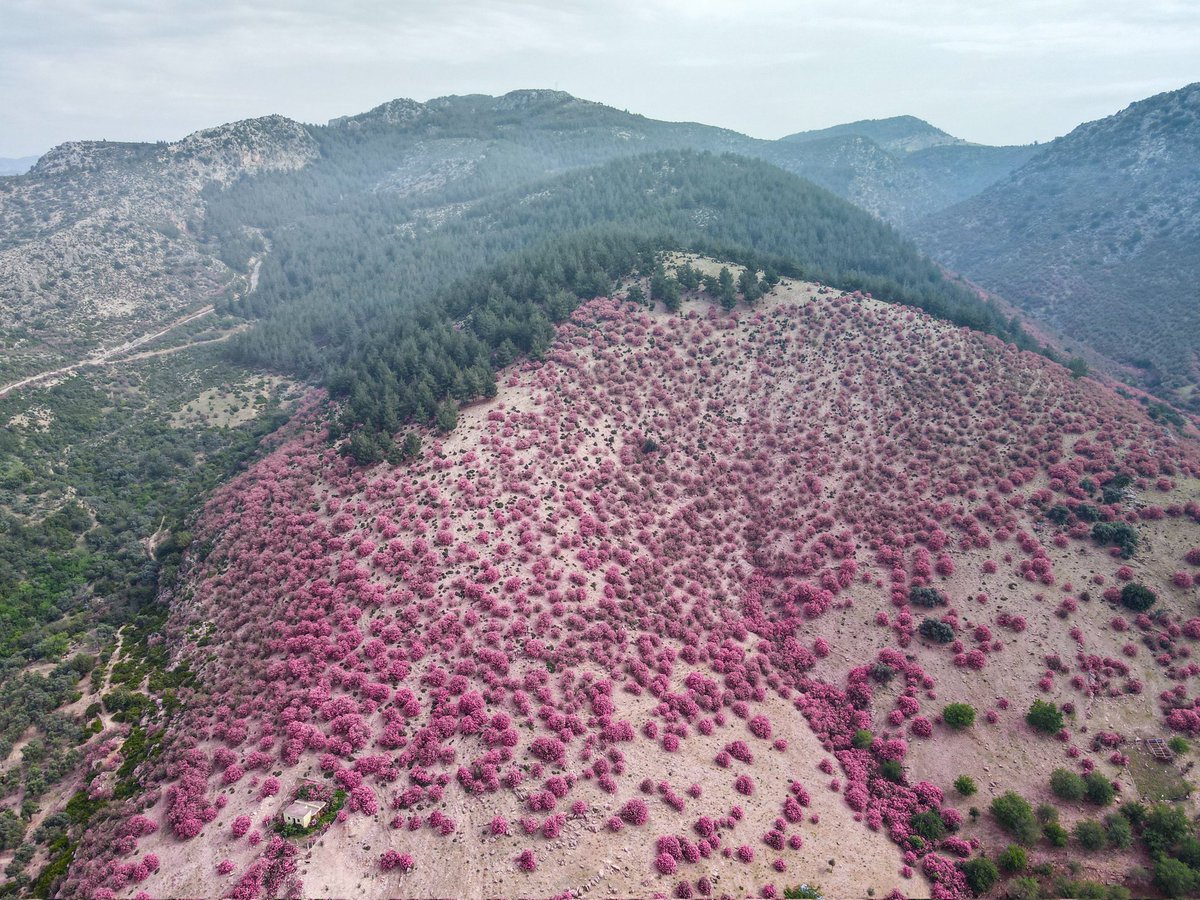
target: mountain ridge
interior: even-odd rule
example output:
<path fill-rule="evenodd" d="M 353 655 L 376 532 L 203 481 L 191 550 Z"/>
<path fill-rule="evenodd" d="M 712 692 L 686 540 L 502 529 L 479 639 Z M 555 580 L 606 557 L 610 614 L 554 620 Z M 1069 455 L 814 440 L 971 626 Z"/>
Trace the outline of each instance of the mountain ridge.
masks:
<path fill-rule="evenodd" d="M 1200 116 L 1200 82 L 1131 104 L 1116 114 L 1083 125 L 1040 149 L 1029 161 L 970 198 L 925 218 L 913 231 L 924 250 L 1078 340 L 1132 367 L 1128 374 L 1164 391 L 1180 402 L 1194 402 L 1191 386 L 1200 383 L 1200 360 L 1195 349 L 1200 338 L 1200 252 Z"/>

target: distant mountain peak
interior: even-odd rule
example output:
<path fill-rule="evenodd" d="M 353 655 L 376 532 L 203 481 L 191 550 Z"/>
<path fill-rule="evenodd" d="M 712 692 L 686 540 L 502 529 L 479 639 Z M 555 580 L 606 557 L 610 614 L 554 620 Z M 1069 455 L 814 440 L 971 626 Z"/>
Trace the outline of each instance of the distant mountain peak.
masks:
<path fill-rule="evenodd" d="M 406 98 L 397 98 L 379 105 L 365 112 L 354 115 L 337 117 L 328 122 L 329 127 L 360 127 L 365 124 L 402 125 L 416 121 L 426 113 L 426 106 L 418 101 Z"/>
<path fill-rule="evenodd" d="M 783 141 L 802 143 L 832 138 L 849 137 L 865 137 L 889 152 L 912 152 L 934 146 L 968 143 L 955 137 L 923 120 L 911 115 L 903 115 L 888 118 L 859 121 L 837 125 L 827 128 L 796 133 L 782 138 Z"/>
<path fill-rule="evenodd" d="M 537 106 L 560 105 L 575 101 L 575 97 L 566 92 L 548 89 L 519 89 L 507 93 L 497 98 L 494 107 L 499 110 L 511 110 L 526 109 Z"/>

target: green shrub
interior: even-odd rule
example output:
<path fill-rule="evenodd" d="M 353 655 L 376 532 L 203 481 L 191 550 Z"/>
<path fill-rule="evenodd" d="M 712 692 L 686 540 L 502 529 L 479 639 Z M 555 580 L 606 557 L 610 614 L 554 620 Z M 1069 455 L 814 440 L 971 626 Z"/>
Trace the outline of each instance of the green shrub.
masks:
<path fill-rule="evenodd" d="M 1184 738 L 1178 735 L 1169 739 L 1168 746 L 1174 754 L 1181 755 L 1190 751 L 1190 743 Z"/>
<path fill-rule="evenodd" d="M 962 703 L 950 703 L 943 710 L 943 720 L 946 725 L 956 730 L 961 730 L 971 727 L 974 723 L 977 711 L 970 704 Z"/>
<path fill-rule="evenodd" d="M 1054 847 L 1061 848 L 1067 846 L 1069 838 L 1068 833 L 1064 827 L 1056 821 L 1047 823 L 1042 826 L 1043 834 L 1048 842 Z"/>
<path fill-rule="evenodd" d="M 944 838 L 946 834 L 946 827 L 939 813 L 933 809 L 913 814 L 910 820 L 910 826 L 912 831 L 929 841 L 938 841 Z"/>
<path fill-rule="evenodd" d="M 969 797 L 973 795 L 977 792 L 977 786 L 975 781 L 969 776 L 965 775 L 961 775 L 954 781 L 954 787 L 959 794 L 964 797 Z"/>
<path fill-rule="evenodd" d="M 1178 844 L 1175 848 L 1173 855 L 1189 866 L 1194 869 L 1200 870 L 1200 841 L 1193 835 L 1187 835 Z"/>
<path fill-rule="evenodd" d="M 1121 814 L 1111 814 L 1105 818 L 1107 844 L 1114 849 L 1128 849 L 1132 844 L 1133 838 L 1132 829 L 1128 820 Z"/>
<path fill-rule="evenodd" d="M 946 623 L 926 617 L 921 623 L 918 629 L 921 636 L 936 643 L 949 643 L 954 640 L 955 634 L 953 627 Z"/>
<path fill-rule="evenodd" d="M 1028 861 L 1026 852 L 1022 847 L 1015 845 L 1009 845 L 999 856 L 997 861 L 1000 870 L 1008 874 L 1018 874 L 1025 870 Z"/>
<path fill-rule="evenodd" d="M 1041 732 L 1051 734 L 1058 732 L 1065 726 L 1062 714 L 1058 707 L 1054 704 L 1041 699 L 1035 699 L 1032 704 L 1026 716 L 1026 722 L 1034 729 Z"/>
<path fill-rule="evenodd" d="M 959 864 L 968 884 L 973 892 L 978 896 L 984 894 L 992 888 L 999 879 L 999 873 L 995 864 L 986 857 L 977 857 Z"/>
<path fill-rule="evenodd" d="M 1148 588 L 1136 582 L 1128 582 L 1121 590 L 1120 598 L 1123 605 L 1135 612 L 1143 612 L 1149 609 L 1157 600 L 1157 596 Z"/>
<path fill-rule="evenodd" d="M 1023 844 L 1030 845 L 1037 841 L 1040 831 L 1031 807 L 1027 801 L 1019 795 L 1010 791 L 993 799 L 990 809 L 997 822 Z"/>
<path fill-rule="evenodd" d="M 1073 830 L 1076 841 L 1085 849 L 1089 851 L 1096 851 L 1103 848 L 1106 843 L 1106 833 L 1104 827 L 1098 822 L 1094 820 L 1082 820 L 1076 824 Z"/>
<path fill-rule="evenodd" d="M 1115 797 L 1115 790 L 1110 780 L 1098 772 L 1092 772 L 1084 777 L 1087 798 L 1090 802 L 1103 806 L 1110 805 Z"/>
<path fill-rule="evenodd" d="M 1142 839 L 1153 856 L 1168 853 L 1187 836 L 1191 835 L 1193 830 L 1189 819 L 1184 810 L 1179 807 L 1164 803 L 1158 804 L 1147 813 L 1142 833 Z"/>
<path fill-rule="evenodd" d="M 855 732 L 852 740 L 852 744 L 855 749 L 865 750 L 869 748 L 873 742 L 874 737 L 871 731 L 865 729 L 861 729 Z"/>
<path fill-rule="evenodd" d="M 1179 860 L 1164 856 L 1155 862 L 1153 880 L 1156 887 L 1169 897 L 1185 897 L 1200 887 L 1200 874 Z"/>
<path fill-rule="evenodd" d="M 904 779 L 904 768 L 901 762 L 889 759 L 880 761 L 879 766 L 880 774 L 889 781 L 896 783 L 902 783 Z"/>
<path fill-rule="evenodd" d="M 783 893 L 785 900 L 822 900 L 822 895 L 820 892 L 820 887 L 816 885 L 801 884 L 797 886 L 785 887 Z"/>
<path fill-rule="evenodd" d="M 1005 888 L 1005 897 L 1009 900 L 1039 900 L 1041 893 L 1040 885 L 1036 879 L 1028 876 L 1022 876 L 1011 880 Z"/>
<path fill-rule="evenodd" d="M 1076 773 L 1064 768 L 1057 768 L 1052 772 L 1050 780 L 1051 789 L 1056 796 L 1064 800 L 1074 802 L 1082 800 L 1087 791 L 1087 786 L 1083 778 Z"/>
<path fill-rule="evenodd" d="M 909 598 L 909 602 L 914 605 L 928 608 L 932 608 L 945 603 L 945 600 L 940 591 L 934 588 L 926 586 L 915 586 L 910 591 Z"/>
<path fill-rule="evenodd" d="M 1133 556 L 1139 543 L 1139 534 L 1133 526 L 1124 522 L 1097 522 L 1092 528 L 1092 538 L 1102 545 L 1113 545 L 1120 548 L 1122 557 L 1127 559 Z M 1107 503 L 1109 494 L 1106 489 L 1105 495 Z"/>
<path fill-rule="evenodd" d="M 1132 826 L 1136 829 L 1140 829 L 1146 822 L 1150 810 L 1143 803 L 1135 801 L 1129 801 L 1121 805 L 1119 809 L 1120 814 L 1129 821 Z"/>

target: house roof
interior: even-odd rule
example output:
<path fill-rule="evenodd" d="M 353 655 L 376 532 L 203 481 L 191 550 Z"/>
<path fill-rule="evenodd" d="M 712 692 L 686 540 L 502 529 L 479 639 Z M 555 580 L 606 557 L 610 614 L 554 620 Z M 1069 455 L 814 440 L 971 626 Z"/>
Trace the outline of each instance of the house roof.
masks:
<path fill-rule="evenodd" d="M 301 818 L 307 814 L 313 814 L 318 813 L 323 809 L 326 804 L 320 801 L 296 800 L 291 803 L 284 811 L 284 815 Z"/>

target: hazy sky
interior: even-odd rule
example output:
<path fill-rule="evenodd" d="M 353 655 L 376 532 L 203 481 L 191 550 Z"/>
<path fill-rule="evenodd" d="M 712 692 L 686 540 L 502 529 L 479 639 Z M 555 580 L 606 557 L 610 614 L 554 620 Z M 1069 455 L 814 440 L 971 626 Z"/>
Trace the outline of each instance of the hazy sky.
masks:
<path fill-rule="evenodd" d="M 150 140 L 178 138 L 201 127 L 277 112 L 309 123 L 358 112 L 395 97 L 427 98 L 456 93 L 501 93 L 515 88 L 551 87 L 659 119 L 701 121 L 768 138 L 856 119 L 912 113 L 966 139 L 990 144 L 1050 139 L 1087 120 L 1111 114 L 1136 99 L 1200 80 L 1200 1 L 1191 0 L 562 0 L 4 0 L 0 0 L 0 156 L 28 156 L 70 139 Z"/>

